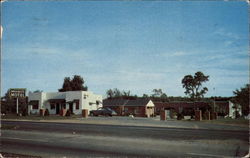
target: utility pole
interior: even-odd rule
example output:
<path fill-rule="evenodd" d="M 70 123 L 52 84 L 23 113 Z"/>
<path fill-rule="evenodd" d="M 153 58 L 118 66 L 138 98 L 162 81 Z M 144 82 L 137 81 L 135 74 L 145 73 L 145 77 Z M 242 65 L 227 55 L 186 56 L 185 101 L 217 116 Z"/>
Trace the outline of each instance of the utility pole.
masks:
<path fill-rule="evenodd" d="M 214 95 L 213 106 L 213 112 L 215 112 L 215 97 Z M 215 93 L 215 88 L 213 88 L 213 89 Z"/>
<path fill-rule="evenodd" d="M 18 116 L 18 96 L 16 99 L 16 112 Z"/>

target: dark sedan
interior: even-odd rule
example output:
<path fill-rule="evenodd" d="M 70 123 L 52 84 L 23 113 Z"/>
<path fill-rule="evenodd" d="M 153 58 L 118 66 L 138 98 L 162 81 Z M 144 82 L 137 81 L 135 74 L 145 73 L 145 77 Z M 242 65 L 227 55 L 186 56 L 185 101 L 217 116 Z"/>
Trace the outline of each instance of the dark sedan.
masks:
<path fill-rule="evenodd" d="M 113 110 L 109 108 L 105 108 L 101 107 L 101 108 L 96 109 L 98 110 L 94 110 L 90 111 L 90 116 L 98 116 L 100 115 L 105 116 L 113 116 L 118 114 Z"/>

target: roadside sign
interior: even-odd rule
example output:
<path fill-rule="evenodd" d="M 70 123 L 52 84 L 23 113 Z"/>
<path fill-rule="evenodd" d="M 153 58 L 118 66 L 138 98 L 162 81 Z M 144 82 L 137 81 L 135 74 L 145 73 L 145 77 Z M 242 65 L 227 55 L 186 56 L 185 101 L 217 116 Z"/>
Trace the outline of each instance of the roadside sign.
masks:
<path fill-rule="evenodd" d="M 24 88 L 12 88 L 14 89 L 9 89 L 8 94 L 10 98 L 22 98 L 26 97 L 26 89 Z"/>

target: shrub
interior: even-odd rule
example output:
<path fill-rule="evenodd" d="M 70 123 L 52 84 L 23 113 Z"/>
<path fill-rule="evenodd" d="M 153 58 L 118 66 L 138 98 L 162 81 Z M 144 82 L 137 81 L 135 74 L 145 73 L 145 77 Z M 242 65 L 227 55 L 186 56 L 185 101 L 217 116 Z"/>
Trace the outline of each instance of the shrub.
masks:
<path fill-rule="evenodd" d="M 28 109 L 27 108 L 23 108 L 22 111 L 22 116 L 26 116 L 28 113 Z"/>
<path fill-rule="evenodd" d="M 177 116 L 177 120 L 179 120 L 184 119 L 184 115 L 182 113 L 178 113 Z"/>
<path fill-rule="evenodd" d="M 49 116 L 49 110 L 47 109 L 46 108 L 44 116 Z"/>
<path fill-rule="evenodd" d="M 71 111 L 69 110 L 68 109 L 65 116 L 70 116 L 71 115 Z"/>

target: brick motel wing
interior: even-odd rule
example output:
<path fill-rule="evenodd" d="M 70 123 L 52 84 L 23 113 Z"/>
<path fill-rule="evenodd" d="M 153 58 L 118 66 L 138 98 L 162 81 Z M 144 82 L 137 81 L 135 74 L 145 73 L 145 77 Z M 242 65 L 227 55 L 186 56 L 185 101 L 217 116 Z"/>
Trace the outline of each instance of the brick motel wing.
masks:
<path fill-rule="evenodd" d="M 138 99 L 134 100 L 118 99 L 107 99 L 103 101 L 103 106 L 106 107 L 113 109 L 118 115 L 123 116 L 132 115 L 140 117 L 150 117 L 154 116 L 154 108 L 155 106 L 153 102 L 149 99 Z"/>
<path fill-rule="evenodd" d="M 102 97 L 101 95 L 97 95 L 92 92 L 88 91 L 68 91 L 66 92 L 49 92 L 47 93 L 43 92 L 29 93 L 28 102 L 29 104 L 28 109 L 28 113 L 31 114 L 38 114 L 40 109 L 48 109 L 49 113 L 52 114 L 59 114 L 62 109 L 70 110 L 71 113 L 76 114 L 81 114 L 83 109 L 87 109 L 89 114 L 89 111 L 99 109 L 97 108 L 102 107 Z"/>

